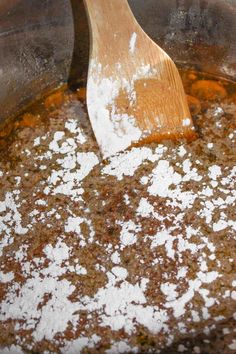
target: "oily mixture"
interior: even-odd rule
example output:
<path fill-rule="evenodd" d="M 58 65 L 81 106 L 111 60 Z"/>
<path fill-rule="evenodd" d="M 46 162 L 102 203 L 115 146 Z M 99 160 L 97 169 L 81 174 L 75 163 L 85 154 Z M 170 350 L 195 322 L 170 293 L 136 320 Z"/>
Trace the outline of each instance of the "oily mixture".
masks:
<path fill-rule="evenodd" d="M 103 161 L 91 129 L 86 111 L 84 87 L 72 92 L 64 87 L 43 99 L 18 117 L 8 122 L 0 131 L 0 349 L 0 353 L 16 354 L 25 353 L 56 353 L 67 354 L 90 353 L 188 353 L 225 354 L 236 353 L 236 123 L 236 87 L 231 82 L 183 70 L 182 75 L 199 138 L 191 143 L 166 141 L 162 143 L 132 148 Z"/>

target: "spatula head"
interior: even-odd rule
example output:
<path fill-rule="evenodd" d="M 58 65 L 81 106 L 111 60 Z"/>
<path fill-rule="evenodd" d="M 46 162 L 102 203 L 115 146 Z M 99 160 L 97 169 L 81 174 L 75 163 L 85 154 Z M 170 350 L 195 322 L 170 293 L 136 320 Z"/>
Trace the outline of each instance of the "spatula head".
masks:
<path fill-rule="evenodd" d="M 140 144 L 154 141 L 159 142 L 164 139 L 176 139 L 186 138 L 189 140 L 195 138 L 195 132 L 192 121 L 183 87 L 179 74 L 173 62 L 168 58 L 156 69 L 144 65 L 139 68 L 135 76 L 131 80 L 124 77 L 122 73 L 121 67 L 113 70 L 112 76 L 108 76 L 104 68 L 96 62 L 91 63 L 90 72 L 87 87 L 87 103 L 89 115 L 97 141 L 104 157 L 108 157 L 135 144 Z"/>
<path fill-rule="evenodd" d="M 168 55 L 148 37 L 137 23 L 132 14 L 126 1 L 110 1 L 99 0 L 95 4 L 92 0 L 88 0 L 89 13 L 95 22 L 99 19 L 95 25 L 91 21 L 92 44 L 87 86 L 87 103 L 90 120 L 98 143 L 104 158 L 108 157 L 133 145 L 154 141 L 158 142 L 166 138 L 177 139 L 183 138 L 192 139 L 196 137 L 181 79 L 175 65 Z M 124 29 L 119 27 L 116 18 L 122 9 Z M 109 32 L 104 16 L 104 12 L 112 21 L 108 21 L 111 28 Z M 103 4 L 103 15 L 97 16 L 100 10 L 99 2 Z M 103 31 L 105 26 L 108 31 Z"/>

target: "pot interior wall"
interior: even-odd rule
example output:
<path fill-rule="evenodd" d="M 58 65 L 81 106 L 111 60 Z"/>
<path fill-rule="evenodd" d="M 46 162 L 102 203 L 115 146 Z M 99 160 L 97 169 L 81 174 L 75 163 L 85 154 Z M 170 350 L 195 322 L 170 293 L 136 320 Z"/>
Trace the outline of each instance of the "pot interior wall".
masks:
<path fill-rule="evenodd" d="M 4 0 L 0 8 L 1 27 L 0 34 L 0 75 L 1 79 L 0 94 L 0 123 L 8 116 L 14 114 L 28 102 L 49 89 L 69 80 L 70 84 L 77 85 L 81 80 L 86 78 L 89 50 L 89 34 L 86 16 L 82 0 L 40 0 L 12 0 L 8 2 Z M 236 9 L 236 0 L 129 0 L 130 5 L 138 21 L 151 38 L 167 51 L 179 66 L 187 66 L 216 75 L 220 75 L 235 80 L 236 76 Z"/>

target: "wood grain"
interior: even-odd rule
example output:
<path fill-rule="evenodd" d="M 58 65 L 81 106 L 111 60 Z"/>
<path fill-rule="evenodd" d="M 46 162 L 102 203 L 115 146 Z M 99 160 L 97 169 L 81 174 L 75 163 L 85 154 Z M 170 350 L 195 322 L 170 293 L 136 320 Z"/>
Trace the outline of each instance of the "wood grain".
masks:
<path fill-rule="evenodd" d="M 117 121 L 114 117 L 121 116 L 126 120 L 128 115 L 134 118 L 135 124 L 141 131 L 139 138 L 134 141 L 131 137 L 126 147 L 138 142 L 159 141 L 166 137 L 174 139 L 184 138 L 195 139 L 195 133 L 182 82 L 175 64 L 163 50 L 149 38 L 136 21 L 126 0 L 84 0 L 89 18 L 91 37 L 90 62 L 87 90 L 87 102 L 90 119 L 98 142 L 104 155 L 108 155 L 123 149 L 125 144 L 111 148 L 106 147 L 107 152 L 104 152 L 103 142 L 108 136 L 98 128 L 99 114 L 95 114 L 92 106 L 94 102 L 94 86 L 91 94 L 92 87 L 91 82 L 96 82 L 99 92 L 99 83 L 109 77 L 116 87 L 120 82 L 120 91 L 110 107 L 110 122 Z M 131 41 L 134 34 L 136 38 L 135 44 L 131 49 Z M 132 96 L 136 99 L 131 99 L 127 85 L 132 88 Z M 120 129 L 114 124 L 114 131 Z M 111 89 L 106 93 L 109 97 Z M 144 68 L 149 68 L 146 74 Z M 113 141 L 111 136 L 110 142 L 111 146 Z M 121 130 L 116 134 L 122 134 Z M 124 86 L 124 82 L 129 83 Z"/>

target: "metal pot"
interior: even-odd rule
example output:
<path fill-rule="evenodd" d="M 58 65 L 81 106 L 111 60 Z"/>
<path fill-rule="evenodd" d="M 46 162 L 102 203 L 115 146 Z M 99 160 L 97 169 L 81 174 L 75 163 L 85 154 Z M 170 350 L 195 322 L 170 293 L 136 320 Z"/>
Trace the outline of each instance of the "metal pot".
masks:
<path fill-rule="evenodd" d="M 86 78 L 89 48 L 89 37 L 87 21 L 82 0 L 1 0 L 0 15 L 0 122 L 22 109 L 27 103 L 51 88 L 68 81 L 73 85 Z M 134 13 L 143 28 L 174 60 L 180 66 L 186 66 L 217 75 L 236 80 L 236 0 L 130 0 L 129 2 Z"/>

